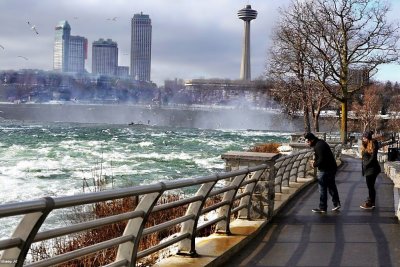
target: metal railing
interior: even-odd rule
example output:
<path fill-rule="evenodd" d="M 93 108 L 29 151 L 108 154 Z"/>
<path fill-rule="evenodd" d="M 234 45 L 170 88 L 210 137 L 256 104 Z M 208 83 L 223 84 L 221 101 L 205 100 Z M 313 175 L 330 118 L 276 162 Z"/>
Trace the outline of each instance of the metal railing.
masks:
<path fill-rule="evenodd" d="M 196 246 L 195 239 L 199 231 L 211 226 L 215 227 L 215 232 L 230 234 L 230 222 L 236 218 L 251 219 L 252 198 L 256 188 L 261 179 L 272 181 L 273 186 L 267 188 L 268 198 L 273 200 L 275 192 L 281 192 L 282 187 L 289 187 L 291 182 L 296 182 L 298 177 L 305 177 L 313 174 L 313 170 L 309 163 L 313 156 L 312 150 L 308 149 L 280 158 L 273 162 L 228 172 L 194 178 L 161 182 L 154 184 L 61 197 L 47 197 L 31 201 L 4 204 L 0 205 L 0 219 L 17 216 L 16 220 L 22 217 L 10 237 L 0 240 L 0 266 L 53 266 L 111 248 L 117 248 L 115 261 L 107 266 L 135 266 L 140 259 L 174 245 L 178 249 L 178 253 L 196 256 Z M 127 222 L 122 235 L 102 242 L 84 247 L 58 255 L 52 255 L 48 258 L 35 261 L 29 256 L 31 248 L 43 241 L 47 241 L 63 237 L 67 239 L 75 234 L 114 224 L 120 222 Z M 93 219 L 63 226 L 44 227 L 45 223 L 57 212 L 72 213 L 74 208 L 83 207 L 90 213 L 95 203 L 107 203 L 113 200 L 136 197 L 138 202 L 134 210 L 106 217 Z M 176 226 L 181 229 L 168 239 L 148 248 L 140 250 L 139 244 L 143 237 L 153 233 L 159 233 Z M 151 214 L 157 212 L 167 212 L 178 207 L 185 207 L 186 211 L 183 216 L 152 226 L 147 226 Z M 194 192 L 190 194 L 186 194 L 177 200 L 165 203 L 160 199 L 179 190 Z M 204 222 L 200 219 L 212 212 L 214 217 Z M 268 206 L 268 216 L 272 216 L 274 207 L 273 203 Z M 211 198 L 215 199 L 214 204 L 206 204 Z"/>
<path fill-rule="evenodd" d="M 295 153 L 288 156 L 277 159 L 275 165 L 276 172 L 275 177 L 275 193 L 282 193 L 282 187 L 289 187 L 290 182 L 297 182 L 298 178 L 305 178 L 311 174 L 310 171 L 314 176 L 309 160 L 313 158 L 314 153 L 312 149 L 308 150 L 303 150 Z"/>

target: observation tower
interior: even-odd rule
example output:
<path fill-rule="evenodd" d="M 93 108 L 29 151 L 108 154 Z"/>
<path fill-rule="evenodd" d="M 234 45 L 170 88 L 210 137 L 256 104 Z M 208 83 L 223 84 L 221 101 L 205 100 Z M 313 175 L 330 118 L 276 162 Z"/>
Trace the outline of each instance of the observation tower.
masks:
<path fill-rule="evenodd" d="M 251 5 L 247 5 L 242 9 L 238 11 L 238 18 L 244 21 L 244 33 L 243 44 L 242 57 L 240 75 L 240 79 L 243 80 L 250 81 L 251 79 L 250 56 L 250 21 L 257 18 L 257 11 L 252 9 L 251 10 Z"/>

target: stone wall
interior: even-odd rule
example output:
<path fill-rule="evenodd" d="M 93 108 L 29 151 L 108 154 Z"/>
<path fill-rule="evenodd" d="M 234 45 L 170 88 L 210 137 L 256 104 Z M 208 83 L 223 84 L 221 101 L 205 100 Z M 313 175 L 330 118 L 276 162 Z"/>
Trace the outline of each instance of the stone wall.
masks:
<path fill-rule="evenodd" d="M 393 181 L 394 185 L 393 191 L 394 195 L 394 200 L 395 214 L 400 220 L 400 201 L 399 203 L 400 195 L 400 161 L 386 161 L 384 164 L 384 171 L 387 176 Z"/>

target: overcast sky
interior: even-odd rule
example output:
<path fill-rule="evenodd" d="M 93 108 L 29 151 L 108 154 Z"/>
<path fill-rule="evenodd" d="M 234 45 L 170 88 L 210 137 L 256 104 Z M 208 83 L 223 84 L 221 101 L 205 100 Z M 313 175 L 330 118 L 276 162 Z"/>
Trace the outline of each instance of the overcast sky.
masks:
<path fill-rule="evenodd" d="M 67 20 L 71 27 L 71 34 L 86 37 L 89 43 L 86 69 L 91 72 L 91 44 L 100 38 L 116 40 L 119 50 L 119 65 L 129 66 L 131 17 L 135 14 L 142 12 L 149 15 L 152 21 L 152 68 L 151 79 L 159 85 L 166 79 L 220 78 L 239 79 L 239 74 L 242 49 L 243 22 L 237 18 L 237 11 L 249 3 L 258 12 L 258 18 L 251 23 L 251 63 L 252 79 L 263 75 L 272 28 L 276 22 L 279 8 L 288 5 L 290 0 L 125 0 L 0 0 L 0 70 L 30 68 L 52 70 L 53 64 L 54 28 L 60 20 Z M 375 78 L 382 81 L 400 81 L 400 67 L 396 65 L 382 67 Z M 400 13 L 400 0 L 392 0 L 392 17 Z M 39 34 L 33 32 L 27 21 L 36 27 Z"/>

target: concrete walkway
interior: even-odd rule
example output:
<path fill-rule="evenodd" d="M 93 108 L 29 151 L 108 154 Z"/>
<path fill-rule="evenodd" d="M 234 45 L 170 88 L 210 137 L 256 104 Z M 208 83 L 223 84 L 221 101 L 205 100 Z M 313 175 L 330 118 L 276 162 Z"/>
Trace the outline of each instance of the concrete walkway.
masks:
<path fill-rule="evenodd" d="M 363 210 L 359 207 L 365 200 L 367 196 L 367 190 L 365 178 L 361 176 L 361 163 L 359 159 L 344 157 L 336 179 L 342 204 L 341 212 L 331 212 L 332 204 L 329 196 L 328 201 L 328 214 L 314 214 L 310 209 L 318 207 L 319 199 L 317 184 L 311 185 L 286 205 L 262 232 L 243 249 L 222 266 L 236 266 L 329 266 L 380 266 L 391 267 L 400 266 L 400 226 L 394 214 L 393 183 L 383 173 L 378 176 L 376 185 L 377 193 L 376 207 L 373 211 Z"/>

